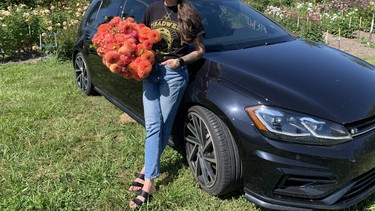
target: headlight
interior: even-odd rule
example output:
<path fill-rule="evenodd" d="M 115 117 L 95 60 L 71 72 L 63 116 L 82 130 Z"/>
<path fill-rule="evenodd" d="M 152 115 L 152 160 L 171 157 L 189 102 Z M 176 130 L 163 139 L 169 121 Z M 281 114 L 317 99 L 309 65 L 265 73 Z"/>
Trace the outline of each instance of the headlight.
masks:
<path fill-rule="evenodd" d="M 283 109 L 264 106 L 247 107 L 246 110 L 248 114 L 249 114 L 255 125 L 264 135 L 270 138 L 280 140 L 300 143 L 320 145 L 328 145 L 342 143 L 351 140 L 351 136 L 344 126 L 325 120 L 290 111 Z"/>

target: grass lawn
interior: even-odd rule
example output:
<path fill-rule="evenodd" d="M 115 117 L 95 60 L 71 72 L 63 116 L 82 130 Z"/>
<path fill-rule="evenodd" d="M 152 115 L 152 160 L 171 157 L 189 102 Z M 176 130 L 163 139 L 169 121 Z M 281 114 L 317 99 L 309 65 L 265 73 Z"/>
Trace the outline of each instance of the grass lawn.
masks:
<path fill-rule="evenodd" d="M 71 63 L 50 60 L 31 64 L 4 64 L 0 66 L 0 210 L 71 210 L 75 209 L 92 210 L 124 210 L 134 195 L 127 191 L 128 186 L 143 163 L 143 148 L 144 128 L 136 123 L 123 123 L 119 121 L 122 112 L 102 97 L 87 97 L 80 93 L 75 84 Z M 244 199 L 241 192 L 219 198 L 210 196 L 199 188 L 180 154 L 168 147 L 162 159 L 162 176 L 157 181 L 157 192 L 151 204 L 144 206 L 141 210 L 261 210 L 253 204 Z M 354 208 L 361 210 L 375 210 L 375 196 Z"/>
<path fill-rule="evenodd" d="M 102 97 L 87 97 L 80 93 L 75 85 L 72 67 L 69 62 L 44 61 L 34 64 L 0 64 L 0 210 L 22 210 L 26 209 L 55 210 L 65 209 L 116 210 L 124 210 L 134 195 L 126 190 L 143 163 L 143 150 L 144 128 L 136 123 L 120 123 L 120 116 L 122 112 Z M 168 147 L 162 159 L 162 176 L 157 181 L 158 192 L 151 204 L 142 210 L 258 210 L 254 205 L 243 198 L 241 192 L 221 199 L 210 196 L 199 188 L 181 155 Z"/>

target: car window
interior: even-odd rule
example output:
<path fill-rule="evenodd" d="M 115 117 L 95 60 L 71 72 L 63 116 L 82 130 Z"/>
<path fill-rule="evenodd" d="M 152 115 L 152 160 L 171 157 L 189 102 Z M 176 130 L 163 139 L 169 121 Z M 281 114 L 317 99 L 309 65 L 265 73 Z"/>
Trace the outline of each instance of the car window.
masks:
<path fill-rule="evenodd" d="M 117 0 L 104 0 L 98 2 L 93 9 L 91 13 L 88 17 L 87 26 L 97 28 L 100 24 L 108 22 L 115 16 L 117 16 L 120 10 L 123 6 L 123 1 Z"/>
<path fill-rule="evenodd" d="M 220 1 L 219 5 L 217 1 L 211 0 L 207 1 L 193 1 L 196 7 L 200 13 L 205 30 L 205 43 L 208 51 L 214 51 L 231 50 L 251 47 L 259 45 L 270 44 L 289 41 L 292 40 L 291 35 L 280 27 L 275 23 L 251 8 L 239 1 Z"/>
<path fill-rule="evenodd" d="M 97 18 L 98 12 L 102 3 L 102 1 L 99 1 L 93 8 L 89 14 L 88 16 L 86 25 L 88 26 L 92 26 L 94 25 Z"/>
<path fill-rule="evenodd" d="M 140 0 L 128 0 L 125 2 L 125 6 L 123 11 L 122 12 L 121 16 L 125 18 L 129 17 L 133 17 L 136 22 L 142 21 L 141 20 L 148 5 L 144 1 Z"/>

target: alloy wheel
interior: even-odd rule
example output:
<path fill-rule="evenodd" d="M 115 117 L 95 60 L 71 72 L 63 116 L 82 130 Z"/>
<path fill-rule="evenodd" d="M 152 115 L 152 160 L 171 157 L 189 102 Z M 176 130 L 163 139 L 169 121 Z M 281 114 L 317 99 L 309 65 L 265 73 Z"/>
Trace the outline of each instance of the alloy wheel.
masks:
<path fill-rule="evenodd" d="M 77 84 L 80 89 L 84 92 L 87 90 L 88 86 L 88 79 L 87 68 L 84 60 L 82 56 L 78 55 L 77 55 L 74 66 L 76 79 Z"/>
<path fill-rule="evenodd" d="M 217 164 L 218 162 L 215 153 L 215 149 L 212 136 L 206 124 L 200 116 L 196 112 L 192 112 L 188 114 L 185 130 L 186 151 L 189 164 L 192 169 L 194 175 L 201 185 L 208 188 L 214 186 L 217 176 Z"/>

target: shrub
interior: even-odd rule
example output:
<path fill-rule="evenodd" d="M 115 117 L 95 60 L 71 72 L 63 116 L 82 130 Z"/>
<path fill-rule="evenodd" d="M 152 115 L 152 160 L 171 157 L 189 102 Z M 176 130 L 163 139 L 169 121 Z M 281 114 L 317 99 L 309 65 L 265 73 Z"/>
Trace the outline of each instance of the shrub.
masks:
<path fill-rule="evenodd" d="M 0 10 L 0 34 L 2 35 L 0 38 L 0 52 L 7 57 L 15 56 L 25 52 L 29 52 L 37 50 L 46 54 L 54 54 L 61 58 L 70 58 L 71 50 L 73 46 L 76 33 L 84 12 L 88 5 L 87 0 L 81 0 L 80 2 L 72 4 L 72 3 L 66 5 L 60 2 L 56 3 L 56 6 L 52 5 L 45 7 L 38 5 L 34 8 L 29 7 L 24 4 L 7 6 L 5 9 Z M 49 45 L 55 45 L 54 36 L 48 36 L 50 35 L 56 35 L 57 48 L 45 48 Z M 41 40 L 43 45 L 40 46 L 40 35 L 43 35 Z"/>
<path fill-rule="evenodd" d="M 36 41 L 36 39 L 40 31 L 39 24 L 39 17 L 33 15 L 31 10 L 26 7 L 27 6 L 22 4 L 20 5 L 10 6 L 5 10 L 1 10 L 0 16 L 0 20 L 2 20 L 0 28 L 0 34 L 2 35 L 0 38 L 0 48 L 5 55 L 10 56 L 21 53 L 21 52 L 30 51 L 32 46 Z"/>
<path fill-rule="evenodd" d="M 73 47 L 74 43 L 76 37 L 75 36 L 81 20 L 88 5 L 87 1 L 84 1 L 65 6 L 64 4 L 59 7 L 51 6 L 48 10 L 44 9 L 45 10 L 39 9 L 39 15 L 43 17 L 41 23 L 42 35 L 56 35 L 57 48 L 55 49 L 42 48 L 41 50 L 45 53 L 50 54 L 56 54 L 57 57 L 61 58 L 65 58 L 69 59 L 71 56 L 71 51 Z M 54 45 L 54 36 L 43 36 L 41 41 L 45 44 Z M 49 15 L 45 15 L 46 12 Z"/>

